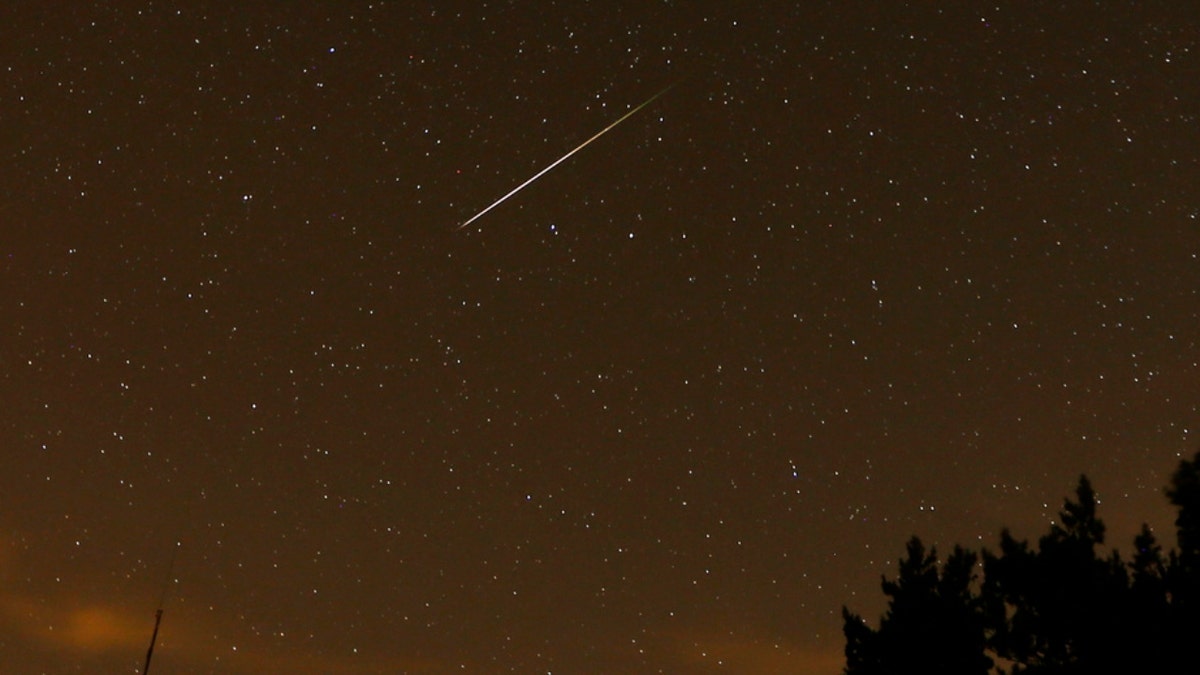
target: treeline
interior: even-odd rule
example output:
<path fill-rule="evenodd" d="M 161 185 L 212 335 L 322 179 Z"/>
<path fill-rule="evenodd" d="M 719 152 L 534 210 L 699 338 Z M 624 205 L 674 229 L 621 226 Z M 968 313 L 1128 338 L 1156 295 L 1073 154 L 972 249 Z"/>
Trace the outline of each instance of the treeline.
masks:
<path fill-rule="evenodd" d="M 1200 639 L 1200 455 L 1180 463 L 1165 494 L 1177 509 L 1176 532 L 1177 547 L 1166 553 L 1146 524 L 1133 541 L 1132 555 L 1126 560 L 1116 550 L 1104 555 L 1105 526 L 1097 515 L 1095 493 L 1086 476 L 1080 478 L 1074 499 L 1067 499 L 1057 521 L 1034 547 L 1003 530 L 997 552 L 984 549 L 980 555 L 957 545 L 944 562 L 915 536 L 909 541 L 896 578 L 882 580 L 888 606 L 876 629 L 843 607 L 846 675 L 971 674 L 1000 673 L 1038 675 L 1123 673 L 1198 673 L 1195 641 Z"/>

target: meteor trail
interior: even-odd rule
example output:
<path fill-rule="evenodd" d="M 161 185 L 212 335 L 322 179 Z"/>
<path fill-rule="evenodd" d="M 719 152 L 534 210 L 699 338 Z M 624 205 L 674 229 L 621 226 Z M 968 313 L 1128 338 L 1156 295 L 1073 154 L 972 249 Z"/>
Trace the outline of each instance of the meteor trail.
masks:
<path fill-rule="evenodd" d="M 456 231 L 463 229 L 514 195 L 612 129 L 660 97 L 672 88 L 675 84 L 671 84 L 626 113 L 588 139 L 549 165 L 544 168 L 457 227 Z"/>

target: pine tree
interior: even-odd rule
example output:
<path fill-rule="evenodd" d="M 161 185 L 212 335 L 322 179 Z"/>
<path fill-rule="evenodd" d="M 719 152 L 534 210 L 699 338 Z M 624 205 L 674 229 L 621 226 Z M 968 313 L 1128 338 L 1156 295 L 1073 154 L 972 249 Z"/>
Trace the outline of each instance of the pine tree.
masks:
<path fill-rule="evenodd" d="M 877 630 L 843 607 L 847 675 L 898 675 L 910 673 L 987 673 L 995 664 L 995 672 L 1016 675 L 1068 675 L 1115 672 L 1192 673 L 1195 669 L 1192 643 L 1200 632 L 1200 452 L 1194 459 L 1179 463 L 1166 496 L 1179 511 L 1176 522 L 1178 549 L 1165 554 L 1150 528 L 1144 525 L 1133 541 L 1133 554 L 1127 564 L 1115 550 L 1104 554 L 1105 527 L 1097 513 L 1097 498 L 1088 478 L 1081 475 L 1073 499 L 1066 499 L 1057 519 L 1035 547 L 1002 530 L 998 552 L 982 551 L 982 578 L 976 583 L 977 555 L 957 547 L 944 564 L 914 536 L 909 542 L 895 580 L 883 579 L 882 588 L 889 604 Z"/>
<path fill-rule="evenodd" d="M 979 674 L 987 673 L 993 662 L 983 654 L 985 644 L 983 615 L 977 598 L 972 589 L 977 556 L 957 546 L 940 571 L 935 548 L 926 551 L 919 538 L 913 537 L 907 545 L 907 556 L 900 561 L 898 577 L 894 580 L 882 579 L 882 590 L 888 598 L 888 608 L 877 630 L 872 629 L 858 616 L 843 608 L 844 630 L 846 637 L 847 675 L 897 675 L 917 672 Z"/>

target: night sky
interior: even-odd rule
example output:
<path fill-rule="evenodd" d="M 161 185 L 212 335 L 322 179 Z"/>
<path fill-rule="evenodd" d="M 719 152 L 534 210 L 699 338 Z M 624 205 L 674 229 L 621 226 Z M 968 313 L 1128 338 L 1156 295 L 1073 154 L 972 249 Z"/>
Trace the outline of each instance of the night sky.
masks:
<path fill-rule="evenodd" d="M 938 546 L 995 547 L 1003 525 L 1025 539 L 1041 536 L 1083 472 L 1095 483 L 1112 545 L 1126 552 L 1141 521 L 1175 542 L 1163 488 L 1178 461 L 1200 449 L 1200 20 L 1189 3 L 767 3 L 177 3 L 8 2 L 0 12 L 0 495 L 0 662 L 13 673 L 139 672 L 161 600 L 164 611 L 154 673 L 836 673 L 842 665 L 841 605 L 874 619 L 884 606 L 879 587 L 913 533 Z M 461 223 L 667 86 L 672 89 L 466 228 Z"/>

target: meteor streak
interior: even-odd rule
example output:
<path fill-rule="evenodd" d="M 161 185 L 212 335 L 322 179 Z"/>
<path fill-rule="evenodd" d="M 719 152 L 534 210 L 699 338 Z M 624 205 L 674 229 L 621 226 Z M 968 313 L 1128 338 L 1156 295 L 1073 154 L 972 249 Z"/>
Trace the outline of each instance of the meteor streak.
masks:
<path fill-rule="evenodd" d="M 663 89 L 623 115 L 588 139 L 549 165 L 544 168 L 457 227 L 456 231 L 463 229 L 541 177 L 597 139 L 660 97 L 672 88 L 674 83 Z"/>

